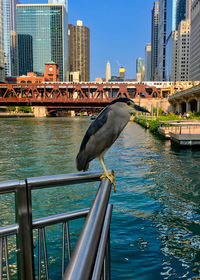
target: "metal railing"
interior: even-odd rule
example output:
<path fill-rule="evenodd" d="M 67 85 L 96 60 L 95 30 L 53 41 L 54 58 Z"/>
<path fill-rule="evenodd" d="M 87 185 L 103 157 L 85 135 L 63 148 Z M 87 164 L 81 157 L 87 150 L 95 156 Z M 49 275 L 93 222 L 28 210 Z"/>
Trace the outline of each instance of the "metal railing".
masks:
<path fill-rule="evenodd" d="M 32 220 L 32 190 L 46 188 L 99 181 L 101 173 L 86 172 L 84 173 L 68 174 L 30 178 L 20 181 L 16 180 L 0 182 L 0 194 L 15 193 L 16 223 L 8 226 L 0 227 L 0 279 L 2 279 L 4 273 L 5 279 L 10 279 L 9 256 L 7 241 L 8 236 L 16 235 L 16 239 L 17 269 L 18 279 L 23 280 L 31 280 L 36 278 L 34 259 L 33 230 L 37 230 L 38 252 L 37 279 L 41 279 L 42 275 L 41 271 L 42 259 L 42 246 L 46 279 L 49 279 L 49 270 L 45 229 L 49 225 L 62 224 L 62 242 L 61 267 L 63 279 L 110 279 L 110 260 L 109 256 L 110 244 L 110 224 L 112 209 L 112 205 L 108 204 L 111 188 L 111 182 L 107 179 L 103 179 L 100 183 L 100 185 L 91 209 L 83 209 L 49 216 Z M 83 228 L 73 253 L 70 240 L 69 222 L 83 217 L 87 217 Z M 68 256 L 69 263 L 65 273 L 66 251 Z"/>

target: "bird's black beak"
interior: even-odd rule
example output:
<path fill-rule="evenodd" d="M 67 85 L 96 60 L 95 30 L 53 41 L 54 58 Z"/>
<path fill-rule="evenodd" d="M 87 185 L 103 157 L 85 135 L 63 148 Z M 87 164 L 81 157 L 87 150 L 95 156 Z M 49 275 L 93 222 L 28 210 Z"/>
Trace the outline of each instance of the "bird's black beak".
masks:
<path fill-rule="evenodd" d="M 134 106 L 135 110 L 147 113 L 150 113 L 148 110 L 138 105 L 134 104 Z"/>

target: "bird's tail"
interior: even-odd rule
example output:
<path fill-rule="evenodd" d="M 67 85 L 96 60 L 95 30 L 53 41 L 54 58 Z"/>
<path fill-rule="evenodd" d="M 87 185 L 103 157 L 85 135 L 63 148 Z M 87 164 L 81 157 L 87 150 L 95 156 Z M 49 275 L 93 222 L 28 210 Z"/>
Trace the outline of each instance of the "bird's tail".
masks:
<path fill-rule="evenodd" d="M 85 156 L 83 152 L 79 152 L 76 158 L 76 166 L 78 171 L 83 171 L 81 170 L 86 171 L 87 171 L 89 167 L 89 163 L 86 156 Z"/>

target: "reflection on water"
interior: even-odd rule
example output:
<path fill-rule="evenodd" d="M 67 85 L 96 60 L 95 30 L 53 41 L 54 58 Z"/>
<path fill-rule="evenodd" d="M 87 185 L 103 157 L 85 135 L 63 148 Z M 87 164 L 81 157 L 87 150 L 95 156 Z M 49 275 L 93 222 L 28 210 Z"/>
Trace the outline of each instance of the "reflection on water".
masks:
<path fill-rule="evenodd" d="M 199 165 L 200 155 L 200 150 L 181 150 L 171 147 L 170 142 L 158 139 L 134 123 L 129 123 L 119 138 L 105 156 L 105 161 L 108 169 L 115 169 L 117 193 L 111 195 L 111 201 L 114 205 L 111 229 L 111 235 L 112 279 L 153 279 L 200 279 L 200 211 L 199 207 L 200 195 L 200 169 Z M 81 140 L 90 122 L 87 118 L 54 118 L 50 119 L 0 119 L 0 140 L 1 144 L 0 159 L 0 180 L 4 180 L 62 173 L 75 172 L 75 157 L 78 151 Z M 44 216 L 90 206 L 98 185 L 88 184 L 33 191 L 33 218 Z M 50 274 L 53 279 L 60 279 L 61 227 L 53 227 L 47 231 L 49 261 L 50 265 Z M 14 214 L 13 195 L 9 194 L 0 198 L 1 211 L 0 216 L 0 225 L 14 222 Z M 79 223 L 77 221 L 69 227 L 73 237 L 73 244 L 75 244 L 83 222 Z M 94 160 L 90 166 L 90 170 L 97 170 L 101 168 L 98 161 Z M 9 241 L 10 248 L 14 246 L 13 241 Z M 11 262 L 15 258 L 14 250 Z"/>

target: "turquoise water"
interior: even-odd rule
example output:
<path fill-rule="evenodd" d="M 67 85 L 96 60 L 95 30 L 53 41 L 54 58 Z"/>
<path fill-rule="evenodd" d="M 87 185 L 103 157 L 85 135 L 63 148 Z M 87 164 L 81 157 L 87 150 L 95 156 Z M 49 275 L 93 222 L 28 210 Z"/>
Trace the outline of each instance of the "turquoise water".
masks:
<path fill-rule="evenodd" d="M 171 146 L 169 141 L 164 141 L 155 137 L 136 124 L 130 122 L 121 135 L 105 156 L 105 162 L 108 169 L 114 169 L 116 177 L 116 193 L 112 193 L 110 201 L 114 205 L 111 228 L 111 267 L 112 279 L 152 280 L 157 279 L 200 279 L 200 150 L 180 150 Z M 75 159 L 82 138 L 91 121 L 86 118 L 47 118 L 45 119 L 0 119 L 0 181 L 4 180 L 37 176 L 76 172 L 75 165 Z M 65 212 L 72 210 L 91 206 L 92 201 L 98 187 L 98 183 L 39 190 L 33 191 L 33 218 Z M 50 279 L 60 279 L 61 227 L 52 227 L 47 231 Z M 14 212 L 13 195 L 0 196 L 0 225 L 6 225 L 14 222 Z M 70 231 L 72 235 L 72 243 L 75 243 L 84 221 L 70 223 Z M 98 160 L 94 160 L 90 165 L 90 170 L 102 170 Z M 9 249 L 12 253 L 11 262 L 15 260 L 13 240 L 9 240 Z M 14 263 L 11 267 L 13 276 L 16 272 Z M 37 240 L 34 234 L 34 241 L 37 246 Z"/>

